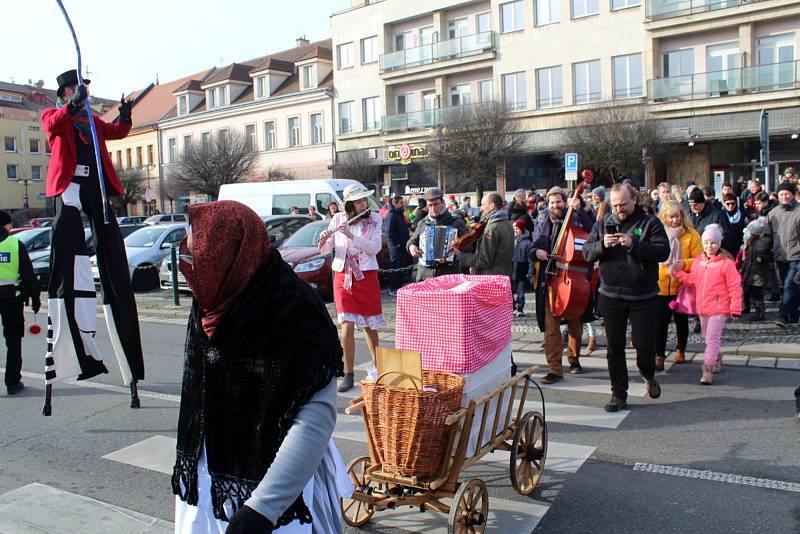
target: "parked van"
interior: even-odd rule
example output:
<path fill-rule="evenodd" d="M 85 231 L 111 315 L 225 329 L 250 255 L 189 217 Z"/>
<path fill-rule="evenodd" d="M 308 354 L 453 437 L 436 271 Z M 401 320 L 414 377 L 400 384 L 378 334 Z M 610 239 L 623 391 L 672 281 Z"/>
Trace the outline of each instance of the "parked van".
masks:
<path fill-rule="evenodd" d="M 327 215 L 329 203 L 335 202 L 343 206 L 343 190 L 349 185 L 359 183 L 353 180 L 331 179 L 323 180 L 295 180 L 275 182 L 262 182 L 229 184 L 221 185 L 218 200 L 234 200 L 245 204 L 261 216 L 290 214 L 291 207 L 296 207 L 299 214 L 308 214 L 308 205 L 315 205 L 319 214 L 323 216 Z M 367 199 L 371 209 L 376 212 L 380 209 L 379 201 L 374 196 Z"/>

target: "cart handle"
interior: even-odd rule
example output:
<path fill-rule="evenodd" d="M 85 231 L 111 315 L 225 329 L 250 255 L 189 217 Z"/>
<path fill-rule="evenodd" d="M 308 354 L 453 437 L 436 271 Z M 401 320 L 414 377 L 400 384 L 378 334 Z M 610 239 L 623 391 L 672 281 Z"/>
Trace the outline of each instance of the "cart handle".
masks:
<path fill-rule="evenodd" d="M 376 386 L 385 376 L 394 374 L 408 377 L 412 379 L 412 383 L 417 391 L 420 392 L 422 388 L 422 384 L 421 380 L 413 375 L 399 371 L 387 371 L 379 376 L 375 382 Z M 417 382 L 419 382 L 419 386 L 417 386 Z"/>
<path fill-rule="evenodd" d="M 356 412 L 361 410 L 365 405 L 365 401 L 361 400 L 361 401 L 355 403 L 348 406 L 344 409 L 345 414 L 350 415 Z"/>

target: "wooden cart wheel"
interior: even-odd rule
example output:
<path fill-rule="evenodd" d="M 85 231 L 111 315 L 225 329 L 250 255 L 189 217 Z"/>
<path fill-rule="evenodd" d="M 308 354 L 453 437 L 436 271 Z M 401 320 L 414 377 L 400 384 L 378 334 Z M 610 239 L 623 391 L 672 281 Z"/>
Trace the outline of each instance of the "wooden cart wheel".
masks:
<path fill-rule="evenodd" d="M 450 534 L 483 534 L 488 518 L 489 499 L 486 486 L 482 480 L 474 479 L 461 486 L 455 495 L 453 504 L 450 510 L 448 524 Z"/>
<path fill-rule="evenodd" d="M 359 527 L 367 523 L 372 517 L 374 513 L 374 509 L 372 505 L 367 504 L 355 499 L 348 499 L 340 498 L 343 518 L 348 525 L 355 527 Z M 366 495 L 370 494 L 372 490 L 372 483 L 366 481 L 366 475 L 367 471 L 370 466 L 370 458 L 366 456 L 356 458 L 350 462 L 347 471 L 356 492 Z"/>
<path fill-rule="evenodd" d="M 542 414 L 538 412 L 528 412 L 518 421 L 512 442 L 510 458 L 510 477 L 512 485 L 517 492 L 524 495 L 529 495 L 536 489 L 542 476 L 547 452 L 547 430 L 546 423 Z"/>

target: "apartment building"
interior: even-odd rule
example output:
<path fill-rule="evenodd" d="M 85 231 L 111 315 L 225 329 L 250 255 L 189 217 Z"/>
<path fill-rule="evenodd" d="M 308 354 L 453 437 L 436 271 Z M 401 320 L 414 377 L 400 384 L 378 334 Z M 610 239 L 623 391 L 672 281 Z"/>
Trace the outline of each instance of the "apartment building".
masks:
<path fill-rule="evenodd" d="M 800 44 L 800 2 L 789 0 L 658 0 L 466 0 L 354 0 L 351 9 L 332 15 L 335 64 L 338 155 L 361 151 L 382 170 L 384 191 L 401 192 L 434 184 L 437 179 L 413 158 L 399 158 L 400 151 L 423 158 L 449 108 L 493 101 L 505 103 L 519 123 L 525 155 L 506 163 L 505 187 L 544 187 L 564 181 L 560 155 L 564 148 L 564 130 L 578 123 L 590 109 L 609 102 L 641 104 L 662 122 L 672 156 L 662 166 L 649 168 L 649 183 L 662 179 L 712 183 L 713 177 L 764 174 L 753 160 L 758 158 L 758 121 L 761 107 L 770 109 L 774 173 L 799 159 L 800 145 L 793 137 L 800 123 L 797 49 Z"/>
<path fill-rule="evenodd" d="M 56 105 L 56 90 L 44 88 L 44 82 L 40 80 L 36 83 L 20 84 L 0 82 L 0 134 L 3 144 L 0 155 L 0 209 L 15 210 L 27 207 L 34 208 L 46 208 L 45 183 L 50 157 L 50 149 L 40 118 L 42 110 Z M 96 112 L 102 113 L 113 103 L 109 100 L 93 97 L 92 105 Z"/>
<path fill-rule="evenodd" d="M 157 123 L 164 170 L 168 175 L 170 167 L 178 164 L 186 147 L 193 143 L 209 143 L 213 137 L 226 132 L 238 132 L 258 155 L 256 168 L 249 179 L 253 181 L 267 180 L 279 174 L 297 179 L 330 178 L 333 157 L 332 94 L 333 66 L 330 39 L 312 43 L 304 39 L 298 39 L 295 47 L 270 55 L 218 68 L 204 77 L 194 77 L 172 91 L 174 108 Z"/>

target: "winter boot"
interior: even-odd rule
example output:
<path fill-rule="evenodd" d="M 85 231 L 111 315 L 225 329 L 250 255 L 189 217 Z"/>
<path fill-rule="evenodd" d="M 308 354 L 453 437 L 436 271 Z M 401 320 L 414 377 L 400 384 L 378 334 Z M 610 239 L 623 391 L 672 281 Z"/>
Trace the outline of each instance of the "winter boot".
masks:
<path fill-rule="evenodd" d="M 685 358 L 684 351 L 680 349 L 676 349 L 675 351 L 674 358 L 673 362 L 676 364 L 681 364 L 686 362 Z"/>
<path fill-rule="evenodd" d="M 354 384 L 354 373 L 346 373 L 341 381 L 339 386 L 337 390 L 340 394 L 348 391 L 353 388 Z"/>
<path fill-rule="evenodd" d="M 722 354 L 720 353 L 717 357 L 716 363 L 714 364 L 713 369 L 713 373 L 717 373 L 721 372 L 722 368 Z"/>
<path fill-rule="evenodd" d="M 713 381 L 713 366 L 704 364 L 702 367 L 702 376 L 700 380 L 700 384 L 705 385 L 712 385 Z"/>

